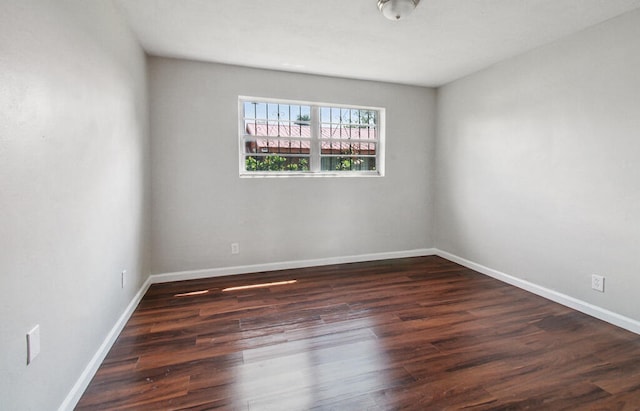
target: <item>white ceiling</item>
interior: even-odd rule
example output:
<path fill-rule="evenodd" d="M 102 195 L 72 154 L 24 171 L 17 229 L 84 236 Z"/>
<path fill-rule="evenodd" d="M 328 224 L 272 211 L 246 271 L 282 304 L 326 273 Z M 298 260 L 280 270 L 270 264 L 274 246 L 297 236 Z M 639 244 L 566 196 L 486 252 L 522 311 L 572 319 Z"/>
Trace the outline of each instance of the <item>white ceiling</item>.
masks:
<path fill-rule="evenodd" d="M 387 21 L 377 9 L 375 0 L 115 0 L 148 54 L 271 69 L 427 86 L 439 86 L 508 58 L 548 43 L 639 7 L 640 0 L 423 0 L 411 16 L 401 21 Z"/>

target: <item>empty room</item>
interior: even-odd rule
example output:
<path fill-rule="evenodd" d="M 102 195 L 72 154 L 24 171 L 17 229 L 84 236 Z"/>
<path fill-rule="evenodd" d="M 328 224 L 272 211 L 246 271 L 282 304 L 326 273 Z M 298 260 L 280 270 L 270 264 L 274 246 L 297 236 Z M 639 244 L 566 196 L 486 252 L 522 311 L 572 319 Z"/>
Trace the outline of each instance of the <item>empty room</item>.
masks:
<path fill-rule="evenodd" d="M 640 410 L 640 0 L 0 0 L 0 410 L 507 410 Z"/>

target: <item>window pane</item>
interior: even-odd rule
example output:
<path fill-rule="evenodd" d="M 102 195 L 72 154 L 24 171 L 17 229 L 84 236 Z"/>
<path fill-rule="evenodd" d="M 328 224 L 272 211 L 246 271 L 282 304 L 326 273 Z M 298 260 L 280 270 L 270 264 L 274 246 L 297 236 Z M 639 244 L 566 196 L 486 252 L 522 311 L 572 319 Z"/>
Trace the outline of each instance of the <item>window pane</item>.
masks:
<path fill-rule="evenodd" d="M 300 106 L 300 120 L 303 120 L 310 121 L 311 115 L 311 107 L 309 106 Z"/>
<path fill-rule="evenodd" d="M 251 103 L 254 104 L 255 108 L 254 107 L 255 117 L 253 118 L 260 119 L 266 119 L 267 117 L 266 110 L 266 103 Z"/>
<path fill-rule="evenodd" d="M 334 140 L 332 141 L 321 141 L 321 155 L 376 155 L 376 143 L 363 143 Z"/>
<path fill-rule="evenodd" d="M 284 172 L 307 171 L 309 170 L 309 156 L 283 156 L 275 154 L 273 155 L 263 155 L 245 156 L 245 170 L 250 172 L 271 171 Z"/>
<path fill-rule="evenodd" d="M 298 124 L 294 122 L 278 123 L 267 124 L 256 122 L 247 121 L 246 122 L 245 134 L 249 136 L 282 137 L 291 137 L 310 138 L 310 126 L 306 124 Z"/>
<path fill-rule="evenodd" d="M 374 110 L 369 110 L 328 107 L 320 107 L 320 138 L 327 139 L 354 139 L 377 140 L 378 136 L 376 125 L 377 123 L 377 112 Z"/>
<path fill-rule="evenodd" d="M 309 154 L 310 150 L 310 142 L 302 140 L 293 140 L 273 138 L 258 138 L 254 140 L 245 141 L 245 153 L 277 153 L 300 154 Z"/>
<path fill-rule="evenodd" d="M 251 136 L 290 137 L 310 138 L 310 116 L 311 106 L 267 103 L 244 102 L 244 124 L 245 128 L 244 133 Z"/>
<path fill-rule="evenodd" d="M 321 160 L 321 171 L 376 171 L 376 161 L 375 157 L 340 156 L 324 156 Z"/>

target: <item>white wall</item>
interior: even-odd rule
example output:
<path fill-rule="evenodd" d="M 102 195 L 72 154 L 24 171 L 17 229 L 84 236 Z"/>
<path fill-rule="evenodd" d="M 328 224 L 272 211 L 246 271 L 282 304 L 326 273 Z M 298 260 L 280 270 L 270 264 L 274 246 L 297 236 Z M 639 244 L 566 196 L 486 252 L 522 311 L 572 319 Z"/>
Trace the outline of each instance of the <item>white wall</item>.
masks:
<path fill-rule="evenodd" d="M 640 319 L 640 176 L 640 12 L 636 11 L 447 85 L 438 91 L 437 178 L 437 247 L 471 261 L 632 318 Z M 593 273 L 606 275 L 606 292 L 602 294 L 590 290 L 590 278 Z"/>
<path fill-rule="evenodd" d="M 145 56 L 110 2 L 75 0 L 3 0 L 0 8 L 0 410 L 54 410 L 62 403 L 81 373 L 148 274 L 146 241 L 148 154 Z M 41 328 L 41 353 L 31 365 L 26 365 L 26 332 L 36 324 Z M 130 273 L 125 289 L 120 289 L 120 273 L 124 268 Z"/>
<path fill-rule="evenodd" d="M 271 71 L 159 58 L 151 58 L 150 63 L 150 101 L 152 136 L 152 273 L 158 273 L 327 258 L 419 249 L 432 247 L 432 180 L 435 121 L 435 92 L 430 89 Z M 239 95 L 386 107 L 387 124 L 386 153 L 386 176 L 382 178 L 238 178 L 238 100 Z M 240 254 L 231 256 L 231 242 L 240 243 Z"/>

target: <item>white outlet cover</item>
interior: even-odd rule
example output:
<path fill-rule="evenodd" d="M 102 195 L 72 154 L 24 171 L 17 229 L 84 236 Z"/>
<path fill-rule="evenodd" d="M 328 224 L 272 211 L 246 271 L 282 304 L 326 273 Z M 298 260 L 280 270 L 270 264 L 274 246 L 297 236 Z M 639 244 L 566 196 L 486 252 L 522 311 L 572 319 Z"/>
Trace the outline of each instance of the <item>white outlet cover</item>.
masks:
<path fill-rule="evenodd" d="M 36 325 L 32 330 L 27 333 L 27 364 L 30 364 L 40 352 L 40 332 L 39 325 Z"/>
<path fill-rule="evenodd" d="M 591 283 L 592 289 L 593 289 L 600 292 L 604 292 L 604 283 L 605 279 L 604 276 L 596 275 L 592 275 L 592 285 Z"/>

